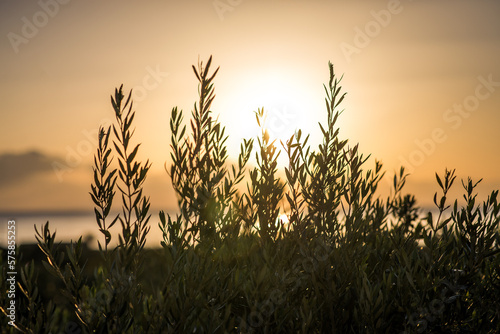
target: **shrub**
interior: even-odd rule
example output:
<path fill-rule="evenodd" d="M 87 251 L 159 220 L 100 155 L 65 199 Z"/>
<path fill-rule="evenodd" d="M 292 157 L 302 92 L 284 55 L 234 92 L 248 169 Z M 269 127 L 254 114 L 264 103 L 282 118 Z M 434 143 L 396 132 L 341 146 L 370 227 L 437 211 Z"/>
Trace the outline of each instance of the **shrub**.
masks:
<path fill-rule="evenodd" d="M 182 110 L 173 107 L 170 118 L 172 163 L 167 169 L 177 196 L 179 212 L 176 216 L 159 212 L 159 225 L 164 235 L 159 249 L 144 249 L 150 222 L 149 201 L 142 188 L 151 164 L 136 161 L 139 145 L 132 145 L 134 112 L 130 92 L 126 100 L 121 87 L 110 97 L 117 121 L 111 128 L 100 128 L 90 195 L 95 205 L 95 219 L 104 239 L 98 250 L 99 261 L 89 269 L 88 264 L 92 257 L 80 238 L 64 249 L 56 243 L 48 223 L 35 229 L 38 245 L 44 255 L 43 267 L 31 260 L 20 268 L 19 292 L 16 328 L 7 325 L 8 318 L 2 317 L 1 325 L 7 332 L 48 333 L 55 332 L 94 333 L 261 333 L 413 333 L 432 332 L 447 333 L 470 332 L 492 333 L 500 331 L 500 248 L 498 191 L 493 191 L 484 203 L 476 203 L 475 187 L 479 182 L 463 181 L 465 205 L 460 208 L 456 200 L 451 210 L 447 195 L 455 180 L 455 171 L 446 170 L 443 176 L 435 175 L 442 194 L 433 196 L 439 213 L 421 218 L 414 196 L 402 193 L 407 176 L 403 167 L 394 177 L 392 194 L 384 199 L 376 192 L 383 175 L 382 164 L 377 161 L 371 170 L 366 167 L 368 157 L 360 153 L 358 145 L 350 146 L 347 140 L 340 139 L 337 124 L 340 104 L 345 97 L 333 67 L 329 63 L 329 82 L 325 85 L 327 122 L 319 125 L 324 141 L 313 151 L 300 131 L 281 144 L 289 161 L 283 181 L 277 173 L 278 142 L 271 141 L 263 123 L 265 109 L 259 109 L 255 114 L 262 131 L 257 141 L 256 166 L 246 170 L 254 145 L 254 139 L 244 139 L 236 165 L 228 162 L 225 129 L 212 115 L 211 104 L 214 98 L 214 79 L 219 69 L 210 72 L 212 57 L 206 63 L 192 68 L 199 83 L 199 101 L 194 105 L 188 133 Z M 56 277 L 59 293 L 51 298 L 41 295 L 47 272 Z M 113 236 L 109 229 L 118 222 L 121 226 L 116 247 L 109 247 Z M 118 190 L 121 212 L 114 218 L 108 218 Z M 6 315 L 6 283 L 2 280 L 0 304 Z M 0 263 L 3 274 L 8 270 L 3 257 Z M 280 219 L 280 213 L 287 211 L 288 223 Z M 241 183 L 246 181 L 246 190 L 242 191 Z"/>

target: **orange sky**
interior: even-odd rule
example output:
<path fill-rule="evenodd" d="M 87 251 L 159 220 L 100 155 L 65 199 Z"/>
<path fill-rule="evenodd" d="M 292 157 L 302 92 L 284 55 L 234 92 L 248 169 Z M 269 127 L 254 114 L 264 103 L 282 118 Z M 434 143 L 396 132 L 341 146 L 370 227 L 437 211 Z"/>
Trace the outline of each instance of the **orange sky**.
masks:
<path fill-rule="evenodd" d="M 446 167 L 457 169 L 458 177 L 484 178 L 481 190 L 484 194 L 500 187 L 499 163 L 500 83 L 500 2 L 488 0 L 409 1 L 311 1 L 297 0 L 277 1 L 230 0 L 202 1 L 106 1 L 46 0 L 23 2 L 9 0 L 0 2 L 0 99 L 2 106 L 0 129 L 0 211 L 75 209 L 91 210 L 92 205 L 88 194 L 95 134 L 99 125 L 114 117 L 108 97 L 122 82 L 126 90 L 134 88 L 136 104 L 136 142 L 142 142 L 140 158 L 150 158 L 153 165 L 146 187 L 155 208 L 175 208 L 169 179 L 162 166 L 169 156 L 169 117 L 172 107 L 179 106 L 188 115 L 197 96 L 197 83 L 190 66 L 213 55 L 215 64 L 221 68 L 215 82 L 216 99 L 212 107 L 229 134 L 231 155 L 238 151 L 240 139 L 258 135 L 253 111 L 263 105 L 277 116 L 276 137 L 285 137 L 299 127 L 313 135 L 313 144 L 319 143 L 317 121 L 325 121 L 323 85 L 328 79 L 328 61 L 332 62 L 338 75 L 344 74 L 343 85 L 347 95 L 339 123 L 342 137 L 360 145 L 360 150 L 382 161 L 390 176 L 403 163 L 412 173 L 406 190 L 417 194 L 420 203 L 428 203 L 437 189 L 433 172 L 442 173 Z M 54 162 L 67 167 L 64 172 L 53 170 Z"/>

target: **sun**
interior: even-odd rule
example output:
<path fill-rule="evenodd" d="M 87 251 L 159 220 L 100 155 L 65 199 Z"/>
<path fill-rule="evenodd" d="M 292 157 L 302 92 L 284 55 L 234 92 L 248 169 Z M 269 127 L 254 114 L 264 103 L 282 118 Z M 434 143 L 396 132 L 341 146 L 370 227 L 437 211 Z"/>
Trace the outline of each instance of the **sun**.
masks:
<path fill-rule="evenodd" d="M 294 78 L 288 73 L 276 70 L 257 73 L 249 73 L 242 82 L 235 80 L 234 87 L 228 88 L 228 95 L 224 94 L 224 100 L 220 105 L 223 112 L 221 119 L 227 127 L 229 137 L 235 139 L 228 142 L 229 146 L 234 145 L 233 152 L 239 152 L 239 143 L 236 139 L 251 138 L 258 138 L 262 132 L 257 123 L 255 113 L 263 107 L 266 117 L 262 125 L 269 133 L 270 141 L 274 141 L 275 145 L 280 148 L 300 129 L 304 133 L 309 133 L 317 123 L 321 108 L 317 104 L 318 96 L 317 92 L 321 93 L 322 86 L 312 87 L 299 78 Z M 284 151 L 280 155 L 280 162 L 286 162 L 285 155 Z M 320 102 L 324 99 L 319 95 Z"/>

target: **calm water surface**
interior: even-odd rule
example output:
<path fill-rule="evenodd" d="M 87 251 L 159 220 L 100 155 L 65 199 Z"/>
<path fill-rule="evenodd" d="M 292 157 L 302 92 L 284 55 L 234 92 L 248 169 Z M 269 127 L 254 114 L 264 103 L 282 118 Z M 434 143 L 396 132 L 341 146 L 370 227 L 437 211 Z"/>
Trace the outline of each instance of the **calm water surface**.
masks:
<path fill-rule="evenodd" d="M 51 233 L 56 232 L 56 241 L 66 242 L 78 240 L 80 236 L 89 242 L 89 246 L 97 248 L 97 239 L 102 243 L 104 239 L 103 235 L 99 231 L 93 213 L 41 213 L 36 214 L 0 214 L 0 247 L 5 247 L 7 244 L 7 222 L 10 220 L 15 220 L 16 232 L 16 244 L 36 243 L 34 224 L 40 232 L 42 227 L 48 220 Z M 159 219 L 157 214 L 152 214 L 150 221 L 151 229 L 147 238 L 147 247 L 159 247 L 162 239 L 161 231 L 158 226 Z M 112 243 L 117 241 L 117 233 L 122 229 L 118 221 L 111 230 L 113 236 Z M 113 221 L 110 218 L 109 222 Z"/>

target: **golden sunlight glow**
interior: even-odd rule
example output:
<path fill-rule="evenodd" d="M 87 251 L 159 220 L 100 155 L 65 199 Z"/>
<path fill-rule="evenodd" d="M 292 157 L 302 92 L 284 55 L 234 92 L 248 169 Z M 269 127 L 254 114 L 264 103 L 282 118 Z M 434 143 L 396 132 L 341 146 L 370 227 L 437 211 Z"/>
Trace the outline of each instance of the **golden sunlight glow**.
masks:
<path fill-rule="evenodd" d="M 279 220 L 281 221 L 283 225 L 287 225 L 289 223 L 289 219 L 287 215 L 285 214 L 283 214 L 279 216 Z"/>
<path fill-rule="evenodd" d="M 238 83 L 237 87 L 232 87 L 225 96 L 229 96 L 225 105 L 221 106 L 225 113 L 221 115 L 221 119 L 227 127 L 229 137 L 235 139 L 260 137 L 262 133 L 256 119 L 256 113 L 260 108 L 264 108 L 265 116 L 263 128 L 267 130 L 271 141 L 275 141 L 275 146 L 281 150 L 284 143 L 300 129 L 305 134 L 311 133 L 317 125 L 317 120 L 321 118 L 322 88 L 319 83 L 313 84 L 305 83 L 299 78 L 293 77 L 286 71 L 273 70 L 249 75 Z M 233 140 L 228 143 L 233 154 L 238 153 L 240 141 Z M 279 160 L 280 164 L 286 163 L 286 154 L 282 152 Z"/>
<path fill-rule="evenodd" d="M 300 89 L 298 85 L 287 79 L 286 75 L 275 73 L 258 80 L 252 84 L 253 91 L 248 100 L 248 105 L 253 107 L 253 111 L 257 111 L 259 107 L 264 108 L 265 116 L 264 124 L 261 124 L 269 133 L 271 141 L 276 140 L 277 144 L 281 141 L 285 142 L 299 129 L 307 125 L 306 114 L 305 110 L 308 106 L 308 102 L 305 91 Z"/>

